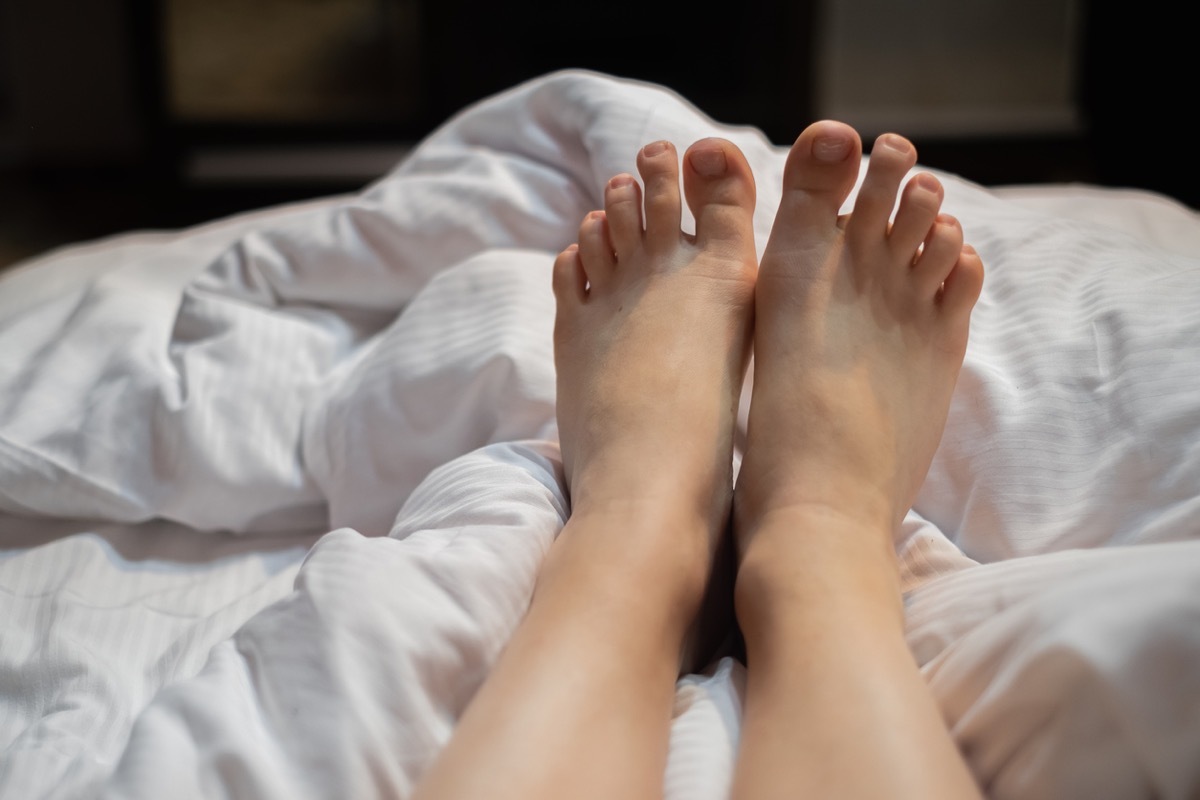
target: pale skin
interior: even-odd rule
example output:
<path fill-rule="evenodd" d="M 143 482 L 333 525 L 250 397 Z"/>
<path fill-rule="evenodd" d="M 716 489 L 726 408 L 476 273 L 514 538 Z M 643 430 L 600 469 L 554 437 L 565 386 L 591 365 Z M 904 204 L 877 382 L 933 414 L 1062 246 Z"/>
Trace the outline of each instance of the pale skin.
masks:
<path fill-rule="evenodd" d="M 756 188 L 745 157 L 727 140 L 702 139 L 680 157 L 668 142 L 648 144 L 637 157 L 640 178 L 618 174 L 605 189 L 605 208 L 584 218 L 577 243 L 560 254 L 554 266 L 559 430 L 573 512 L 543 565 L 527 616 L 417 790 L 417 798 L 655 798 L 661 795 L 675 680 L 692 647 L 690 636 L 721 537 L 732 517 L 738 556 L 735 602 L 748 653 L 747 699 L 734 797 L 752 799 L 797 796 L 959 798 L 979 795 L 905 644 L 891 533 L 913 501 L 938 443 L 967 340 L 969 316 L 982 284 L 982 265 L 953 219 L 940 213 L 942 189 L 931 175 L 901 183 L 917 157 L 910 143 L 898 136 L 881 137 L 850 218 L 837 215 L 858 174 L 862 146 L 855 131 L 837 122 L 810 125 L 794 145 L 786 168 L 784 197 L 761 265 L 756 265 L 752 220 Z M 751 346 L 757 363 L 746 454 L 734 491 L 731 464 L 736 407 Z M 679 230 L 682 201 L 697 219 L 694 237 Z"/>

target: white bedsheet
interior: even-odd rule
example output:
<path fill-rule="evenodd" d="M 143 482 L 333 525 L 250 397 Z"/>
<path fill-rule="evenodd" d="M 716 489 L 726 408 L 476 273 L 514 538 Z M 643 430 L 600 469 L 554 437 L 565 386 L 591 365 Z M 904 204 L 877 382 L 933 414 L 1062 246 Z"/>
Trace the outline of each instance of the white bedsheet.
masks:
<path fill-rule="evenodd" d="M 0 279 L 0 797 L 335 797 L 406 796 L 522 615 L 540 559 L 565 518 L 553 424 L 550 265 L 613 173 L 631 170 L 641 143 L 724 135 L 744 148 L 758 177 L 757 244 L 764 246 L 779 194 L 783 152 L 754 131 L 720 126 L 663 89 L 581 72 L 543 78 L 468 109 L 437 132 L 392 173 L 361 193 L 234 218 L 177 234 L 132 235 L 51 254 Z M 1200 306 L 1200 217 L 1158 196 L 1079 187 L 987 189 L 945 175 L 946 201 L 988 266 L 962 377 L 931 475 L 897 542 L 906 586 L 910 643 L 975 774 L 994 797 L 1193 797 L 1200 789 Z M 669 799 L 726 797 L 737 741 L 744 667 L 728 659 L 680 682 L 665 791 Z"/>

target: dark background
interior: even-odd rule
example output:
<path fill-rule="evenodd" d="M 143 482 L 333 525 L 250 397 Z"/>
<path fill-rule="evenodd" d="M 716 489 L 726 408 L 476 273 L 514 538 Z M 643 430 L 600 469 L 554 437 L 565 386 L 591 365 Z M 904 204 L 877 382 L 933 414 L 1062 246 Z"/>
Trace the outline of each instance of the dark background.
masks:
<path fill-rule="evenodd" d="M 175 228 L 266 205 L 361 188 L 368 178 L 354 169 L 316 174 L 199 176 L 197 155 L 208 152 L 389 146 L 415 142 L 463 105 L 531 77 L 563 67 L 582 67 L 666 84 L 720 121 L 759 126 L 777 143 L 788 143 L 814 116 L 812 23 L 820 3 L 740 0 L 719 12 L 690 2 L 610 0 L 602 5 L 533 3 L 521 5 L 443 0 L 370 0 L 346 43 L 307 66 L 327 103 L 277 107 L 269 93 L 274 43 L 292 34 L 314 42 L 324 27 L 321 0 L 243 0 L 242 9 L 294 8 L 295 30 L 268 30 L 245 64 L 244 82 L 264 86 L 261 113 L 244 97 L 237 113 L 208 113 L 187 105 L 171 82 L 171 33 L 190 22 L 169 15 L 167 0 L 0 0 L 0 267 L 55 245 L 137 228 Z M 1083 182 L 1154 190 L 1200 209 L 1200 160 L 1191 121 L 1198 93 L 1197 44 L 1176 10 L 1158 0 L 1134 4 L 1081 3 L 1079 18 L 1076 99 L 1083 116 L 1081 131 L 1051 135 L 914 137 L 924 163 L 990 185 L 1038 182 Z M 200 60 L 222 56 L 223 36 L 215 35 L 194 52 Z M 237 17 L 228 18 L 228 42 L 251 33 Z M 895 32 L 923 49 L 938 47 L 915 30 Z"/>

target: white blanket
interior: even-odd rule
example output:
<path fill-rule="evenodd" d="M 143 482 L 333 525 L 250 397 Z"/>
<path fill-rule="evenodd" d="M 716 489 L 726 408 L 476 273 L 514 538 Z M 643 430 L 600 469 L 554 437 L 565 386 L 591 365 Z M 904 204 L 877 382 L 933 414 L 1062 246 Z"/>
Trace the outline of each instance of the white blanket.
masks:
<path fill-rule="evenodd" d="M 179 233 L 129 236 L 51 254 L 0 279 L 0 757 L 0 797 L 355 797 L 408 795 L 524 612 L 541 557 L 566 518 L 555 439 L 549 267 L 613 173 L 631 170 L 642 143 L 723 135 L 744 149 L 758 177 L 757 241 L 764 246 L 779 196 L 783 151 L 750 129 L 722 127 L 664 89 L 577 72 L 547 76 L 466 110 L 430 137 L 396 170 L 360 194 L 250 214 Z M 988 268 L 962 376 L 931 474 L 897 542 L 907 594 L 910 643 L 975 774 L 993 797 L 1195 797 L 1200 785 L 1200 347 L 1200 217 L 1158 196 L 1073 187 L 990 191 L 945 174 L 947 212 L 957 215 Z M 705 674 L 681 678 L 665 785 L 667 798 L 725 798 L 736 753 L 744 667 L 726 658 Z"/>

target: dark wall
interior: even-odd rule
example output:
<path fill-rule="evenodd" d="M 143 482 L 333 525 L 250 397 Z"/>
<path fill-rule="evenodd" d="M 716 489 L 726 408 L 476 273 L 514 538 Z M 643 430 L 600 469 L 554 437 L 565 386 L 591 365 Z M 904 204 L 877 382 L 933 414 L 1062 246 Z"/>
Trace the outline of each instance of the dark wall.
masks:
<path fill-rule="evenodd" d="M 812 117 L 812 3 L 740 0 L 715 17 L 694 3 L 611 0 L 601 5 L 536 2 L 525 4 L 479 3 L 468 0 L 432 0 L 421 7 L 418 60 L 422 88 L 410 113 L 364 122 L 331 121 L 294 124 L 181 120 L 173 116 L 165 95 L 162 0 L 5 0 L 0 5 L 0 237 L 44 231 L 42 238 L 87 238 L 134 227 L 175 227 L 265 204 L 357 188 L 356 179 L 308 185 L 301 183 L 198 187 L 188 182 L 183 165 L 196 148 L 233 144 L 261 146 L 301 142 L 394 142 L 419 138 L 465 104 L 528 78 L 562 67 L 582 67 L 667 84 L 720 121 L 760 126 L 775 142 L 788 142 Z M 1134 6 L 1095 2 L 1082 4 L 1079 101 L 1087 119 L 1084 134 L 1054 137 L 971 137 L 918 141 L 923 162 L 984 183 L 1080 181 L 1161 191 L 1200 209 L 1200 173 L 1191 125 L 1198 73 L 1189 26 L 1165 0 L 1151 0 Z M 896 31 L 930 49 L 917 32 Z M 394 0 L 377 0 L 383 10 Z"/>
<path fill-rule="evenodd" d="M 1140 2 L 1132 5 L 1098 2 L 1089 5 L 1086 26 L 1082 101 L 1090 126 L 1089 145 L 1096 168 L 1096 180 L 1102 184 L 1150 188 L 1173 196 L 1200 210 L 1200 149 L 1196 141 L 1197 100 L 1200 96 L 1200 49 L 1195 26 L 1185 19 L 1184 5 L 1161 2 Z"/>
<path fill-rule="evenodd" d="M 142 158 L 145 146 L 145 121 L 137 109 L 144 93 L 134 68 L 133 55 L 138 47 L 133 17 L 121 3 L 58 2 L 54 0 L 5 0 L 0 5 L 0 98 L 0 132 L 9 162 L 87 166 Z"/>
<path fill-rule="evenodd" d="M 688 2 L 646 2 L 642 0 L 608 0 L 601 4 L 579 3 L 481 4 L 467 0 L 440 0 L 430 4 L 426 24 L 426 61 L 436 116 L 444 116 L 468 102 L 535 76 L 564 67 L 581 67 L 670 86 L 716 119 L 735 124 L 753 124 L 778 141 L 790 141 L 810 116 L 811 3 L 803 1 L 782 3 L 772 0 L 742 0 L 719 11 Z"/>

